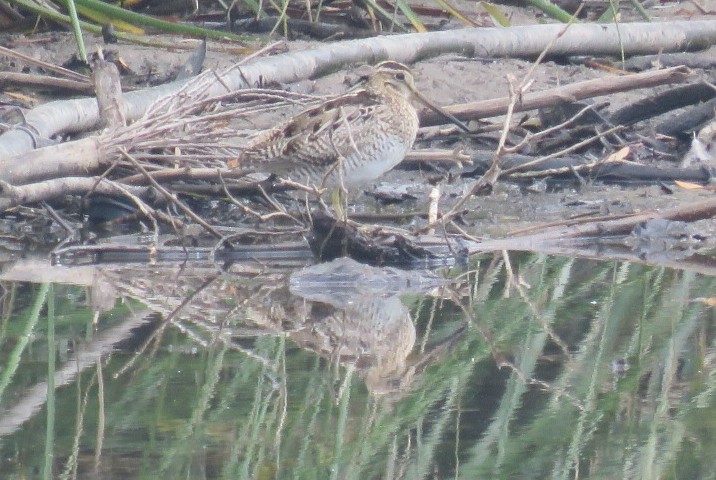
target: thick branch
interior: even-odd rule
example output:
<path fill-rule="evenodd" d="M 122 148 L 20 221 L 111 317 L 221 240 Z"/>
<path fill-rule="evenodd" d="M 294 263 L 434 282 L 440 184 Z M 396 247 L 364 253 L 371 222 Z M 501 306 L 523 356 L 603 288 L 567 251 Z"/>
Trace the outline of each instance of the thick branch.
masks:
<path fill-rule="evenodd" d="M 36 150 L 29 154 L 19 155 L 0 162 L 1 167 L 0 174 L 0 180 L 18 185 L 50 178 L 80 176 L 94 173 L 102 166 L 101 162 L 103 157 L 100 153 L 99 137 L 88 137 L 83 139 L 42 148 Z"/>
<path fill-rule="evenodd" d="M 20 186 L 14 186 L 0 180 L 0 212 L 19 205 L 54 199 L 61 196 L 75 194 L 84 194 L 90 192 L 94 192 L 117 196 L 124 195 L 123 191 L 111 183 L 95 177 L 66 177 Z M 135 195 L 143 195 L 148 191 L 146 187 L 127 187 L 132 190 Z"/>

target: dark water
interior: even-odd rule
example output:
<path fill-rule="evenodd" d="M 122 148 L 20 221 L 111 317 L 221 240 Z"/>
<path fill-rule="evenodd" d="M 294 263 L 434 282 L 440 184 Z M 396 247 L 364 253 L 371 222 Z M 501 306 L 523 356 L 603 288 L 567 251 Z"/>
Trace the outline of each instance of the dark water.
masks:
<path fill-rule="evenodd" d="M 105 266 L 55 270 L 21 265 L 3 270 L 0 329 L 0 478 L 146 478 L 367 479 L 400 478 L 714 478 L 716 448 L 714 314 L 709 300 L 716 290 L 714 278 L 684 271 L 638 265 L 511 253 L 511 277 L 501 254 L 474 259 L 468 270 L 442 272 L 454 280 L 443 287 L 418 282 L 420 273 L 410 273 L 408 290 L 371 280 L 337 287 L 291 280 L 289 271 L 270 271 L 255 265 L 217 274 L 217 267 Z M 40 271 L 50 283 L 19 282 Z"/>

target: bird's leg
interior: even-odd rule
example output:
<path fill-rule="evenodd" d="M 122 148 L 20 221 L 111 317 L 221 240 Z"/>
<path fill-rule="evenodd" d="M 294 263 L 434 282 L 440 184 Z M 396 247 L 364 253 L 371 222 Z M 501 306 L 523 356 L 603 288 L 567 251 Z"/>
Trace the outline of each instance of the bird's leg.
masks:
<path fill-rule="evenodd" d="M 348 205 L 348 193 L 344 181 L 344 159 L 341 155 L 338 159 L 337 167 L 338 179 L 338 186 L 333 189 L 332 196 L 332 201 L 337 220 L 341 221 L 345 223 L 348 219 L 347 215 Z"/>
<path fill-rule="evenodd" d="M 336 215 L 337 220 L 344 222 L 348 221 L 347 220 L 347 194 L 346 189 L 340 186 L 333 189 L 331 195 L 333 208 Z"/>
<path fill-rule="evenodd" d="M 347 222 L 347 204 L 348 196 L 344 181 L 344 175 L 345 157 L 341 153 L 335 143 L 332 133 L 329 137 L 333 148 L 336 154 L 337 160 L 335 164 L 324 177 L 324 181 L 332 171 L 336 171 L 338 179 L 338 186 L 332 190 L 332 201 L 337 220 Z M 348 134 L 351 144 L 357 149 L 351 133 L 350 125 L 345 117 L 342 109 L 339 109 L 340 113 L 340 119 L 344 121 L 345 125 L 348 130 Z"/>

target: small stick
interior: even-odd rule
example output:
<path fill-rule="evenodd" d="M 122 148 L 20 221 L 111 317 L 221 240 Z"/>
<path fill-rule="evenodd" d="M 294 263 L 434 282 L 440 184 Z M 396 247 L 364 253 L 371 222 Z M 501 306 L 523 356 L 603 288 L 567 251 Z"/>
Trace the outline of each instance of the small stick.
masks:
<path fill-rule="evenodd" d="M 70 235 L 74 234 L 76 230 L 69 225 L 51 206 L 44 201 L 42 201 L 41 204 L 52 218 L 56 222 Z"/>
<path fill-rule="evenodd" d="M 439 186 L 436 186 L 431 189 L 429 196 L 430 201 L 428 211 L 428 223 L 432 225 L 433 224 L 437 224 L 438 219 L 440 192 Z M 434 228 L 427 231 L 430 235 L 434 233 Z"/>
<path fill-rule="evenodd" d="M 459 166 L 466 165 L 472 165 L 472 160 L 470 155 L 463 153 L 462 149 L 446 150 L 443 149 L 439 150 L 430 150 L 410 151 L 403 160 L 402 162 L 418 162 L 441 163 L 453 163 Z"/>
<path fill-rule="evenodd" d="M 507 169 L 503 173 L 503 175 L 508 175 L 525 169 L 525 168 L 534 166 L 547 161 L 551 159 L 566 155 L 574 151 L 599 139 L 625 128 L 621 125 L 617 125 L 617 126 L 610 128 L 603 132 L 586 139 L 562 150 L 546 156 L 538 158 L 529 162 Z"/>
<path fill-rule="evenodd" d="M 225 178 L 241 178 L 252 172 L 252 170 L 244 169 L 234 169 L 224 170 L 217 168 L 199 168 L 186 167 L 182 168 L 166 168 L 150 172 L 148 172 L 151 177 L 158 181 L 170 181 L 182 179 L 221 180 Z M 134 185 L 143 183 L 143 181 L 147 180 L 147 176 L 143 174 L 130 175 L 119 180 L 121 183 Z"/>
<path fill-rule="evenodd" d="M 506 153 L 514 153 L 518 151 L 531 141 L 537 140 L 546 136 L 556 131 L 562 130 L 573 123 L 588 111 L 593 111 L 596 109 L 596 105 L 587 105 L 570 118 L 559 124 L 543 130 L 534 134 L 528 133 L 521 142 L 511 147 L 505 148 Z"/>
<path fill-rule="evenodd" d="M 221 179 L 222 186 L 224 193 L 231 203 L 233 204 L 243 212 L 256 218 L 263 222 L 271 219 L 275 217 L 288 217 L 295 220 L 295 218 L 290 215 L 279 205 L 267 196 L 263 188 L 259 187 L 263 194 L 277 211 L 266 214 L 261 214 L 242 204 L 230 193 L 226 184 L 222 177 Z"/>
<path fill-rule="evenodd" d="M 3 46 L 0 46 L 0 54 L 9 57 L 18 59 L 28 64 L 37 66 L 47 71 L 51 71 L 68 79 L 82 84 L 91 90 L 90 79 L 88 76 L 75 72 L 66 68 L 49 63 L 26 55 Z"/>
<path fill-rule="evenodd" d="M 326 189 L 324 188 L 318 188 L 309 186 L 296 182 L 289 179 L 280 179 L 276 182 L 276 186 L 281 187 L 285 186 L 294 188 L 294 189 L 306 192 L 320 197 L 322 193 L 324 193 Z"/>
<path fill-rule="evenodd" d="M 90 93 L 94 91 L 93 86 L 89 83 L 73 80 L 42 75 L 31 74 L 16 72 L 0 72 L 0 84 L 15 84 L 24 86 L 41 87 L 45 88 L 49 87 L 53 87 L 57 89 L 69 90 L 77 92 Z"/>
<path fill-rule="evenodd" d="M 124 157 L 128 160 L 148 178 L 151 184 L 161 192 L 168 200 L 176 205 L 191 218 L 213 235 L 221 240 L 225 237 L 213 227 L 195 213 L 174 195 L 157 182 L 142 165 L 127 152 L 124 148 L 120 148 L 120 151 Z"/>

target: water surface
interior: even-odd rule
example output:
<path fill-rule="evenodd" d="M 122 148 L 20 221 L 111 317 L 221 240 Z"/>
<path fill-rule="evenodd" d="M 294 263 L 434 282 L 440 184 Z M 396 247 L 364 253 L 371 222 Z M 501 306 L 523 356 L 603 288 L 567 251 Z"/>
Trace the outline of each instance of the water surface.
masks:
<path fill-rule="evenodd" d="M 221 274 L 216 266 L 138 265 L 43 269 L 45 283 L 28 282 L 27 265 L 6 265 L 2 274 L 2 318 L 0 322 L 0 468 L 3 478 L 218 478 L 299 479 L 468 478 L 713 478 L 716 474 L 712 453 L 716 447 L 714 318 L 710 304 L 716 281 L 711 277 L 689 272 L 630 263 L 604 262 L 529 254 L 509 254 L 509 270 L 501 253 L 474 259 L 466 269 L 439 272 L 452 280 L 444 285 L 414 282 L 408 287 L 364 281 L 363 285 L 317 286 L 290 270 L 267 270 L 259 265 L 235 266 Z M 409 273 L 407 279 L 421 280 L 420 273 Z"/>

